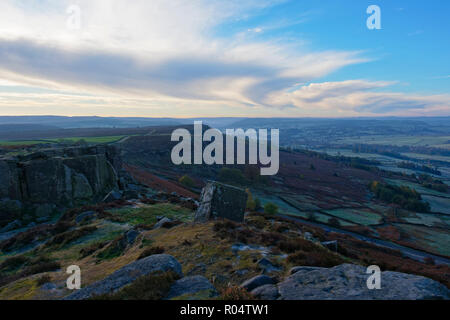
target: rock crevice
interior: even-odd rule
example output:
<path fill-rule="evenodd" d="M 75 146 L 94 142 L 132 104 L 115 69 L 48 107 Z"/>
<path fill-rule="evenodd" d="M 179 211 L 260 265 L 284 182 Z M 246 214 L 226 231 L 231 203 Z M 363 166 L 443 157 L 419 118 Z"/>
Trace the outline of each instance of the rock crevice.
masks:
<path fill-rule="evenodd" d="M 59 148 L 42 150 L 34 153 L 12 157 L 0 157 L 0 227 L 4 226 L 10 222 L 20 218 L 24 215 L 35 215 L 38 211 L 42 213 L 51 206 L 55 208 L 65 208 L 100 200 L 111 191 L 120 188 L 118 173 L 121 169 L 122 164 L 119 152 L 115 146 L 103 146 Z M 53 212 L 47 212 L 50 216 Z"/>

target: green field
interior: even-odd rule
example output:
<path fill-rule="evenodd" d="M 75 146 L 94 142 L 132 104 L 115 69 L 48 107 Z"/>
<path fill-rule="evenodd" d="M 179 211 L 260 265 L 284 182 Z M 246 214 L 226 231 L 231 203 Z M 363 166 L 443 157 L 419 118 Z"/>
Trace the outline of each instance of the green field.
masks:
<path fill-rule="evenodd" d="M 450 136 L 390 136 L 378 136 L 374 135 L 372 136 L 364 136 L 357 138 L 352 137 L 348 138 L 339 139 L 338 143 L 351 144 L 378 144 L 383 145 L 406 146 L 404 145 L 413 146 L 427 146 L 439 148 L 450 149 Z"/>
<path fill-rule="evenodd" d="M 358 209 L 337 209 L 333 210 L 328 210 L 324 212 L 335 217 L 344 219 L 355 223 L 361 225 L 368 226 L 378 224 L 382 222 L 382 216 L 376 213 L 370 211 Z"/>
<path fill-rule="evenodd" d="M 404 211 L 404 215 L 400 217 L 401 221 L 408 223 L 426 226 L 427 227 L 431 227 L 450 228 L 450 216 L 441 215 L 432 213 L 429 214 L 425 213 L 416 213 Z"/>
<path fill-rule="evenodd" d="M 157 222 L 157 216 L 163 216 L 175 220 L 180 220 L 184 222 L 192 220 L 192 211 L 190 210 L 174 204 L 163 203 L 163 204 L 148 205 L 138 208 L 124 208 L 111 210 L 110 212 L 116 221 L 131 224 L 129 225 L 148 224 L 153 224 Z"/>
<path fill-rule="evenodd" d="M 267 203 L 273 203 L 278 206 L 279 210 L 278 209 L 279 213 L 286 214 L 299 214 L 300 212 L 299 210 L 286 202 L 278 197 L 279 196 L 273 196 L 262 193 L 255 191 L 252 190 L 253 196 L 255 198 L 259 198 L 261 202 L 262 206 L 263 206 Z"/>
<path fill-rule="evenodd" d="M 82 140 L 88 143 L 97 144 L 111 143 L 116 142 L 122 139 L 127 136 L 103 136 L 99 137 L 75 137 L 55 139 L 32 140 L 12 141 L 0 141 L 0 146 L 12 146 L 31 145 L 51 143 L 65 142 L 69 142 L 73 143 Z"/>
<path fill-rule="evenodd" d="M 422 200 L 424 200 L 430 204 L 432 213 L 433 212 L 437 212 L 446 214 L 450 215 L 450 198 L 437 197 L 425 195 L 421 197 L 424 199 Z"/>
<path fill-rule="evenodd" d="M 277 196 L 272 196 L 265 194 L 252 191 L 254 197 L 258 197 L 263 205 L 269 202 L 276 204 L 279 208 L 278 213 L 283 214 L 297 216 L 304 219 L 309 220 L 312 210 L 316 222 L 327 224 L 331 217 L 325 214 L 320 213 L 315 211 L 319 208 L 313 204 L 305 203 L 301 204 L 300 199 L 306 200 L 310 197 L 301 195 L 289 196 L 284 197 L 291 203 L 289 203 Z M 345 227 L 350 226 L 355 226 L 356 224 L 338 218 L 340 225 Z"/>
<path fill-rule="evenodd" d="M 29 145 L 33 145 L 45 143 L 49 143 L 52 141 L 46 140 L 25 140 L 21 141 L 0 141 L 0 146 L 14 146 Z"/>
<path fill-rule="evenodd" d="M 431 253 L 443 255 L 450 256 L 450 233 L 448 230 L 433 228 L 422 226 L 417 226 L 402 224 L 393 224 L 397 227 L 405 234 L 407 234 L 409 238 L 405 241 L 423 250 Z"/>
<path fill-rule="evenodd" d="M 423 154 L 415 153 L 402 153 L 402 155 L 412 158 L 420 160 L 428 160 L 445 161 L 449 163 L 450 165 L 450 157 L 446 156 L 434 155 Z"/>

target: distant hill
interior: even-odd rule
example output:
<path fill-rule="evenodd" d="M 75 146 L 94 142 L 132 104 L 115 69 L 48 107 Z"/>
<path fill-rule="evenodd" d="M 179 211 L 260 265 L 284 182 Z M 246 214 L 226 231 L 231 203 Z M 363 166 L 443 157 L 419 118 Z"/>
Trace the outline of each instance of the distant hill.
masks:
<path fill-rule="evenodd" d="M 35 124 L 26 124 L 20 123 L 22 124 L 17 123 L 19 124 L 0 124 L 0 134 L 5 133 L 21 132 L 28 131 L 36 131 L 51 130 L 60 129 L 56 126 L 47 125 Z"/>
<path fill-rule="evenodd" d="M 120 118 L 122 117 L 98 117 L 94 116 L 82 117 L 47 116 L 46 116 L 0 116 L 0 125 L 37 125 L 55 127 L 66 129 L 73 128 L 123 128 L 138 127 L 159 126 L 176 125 L 186 123 L 186 121 L 168 118 L 150 118 L 128 117 Z"/>

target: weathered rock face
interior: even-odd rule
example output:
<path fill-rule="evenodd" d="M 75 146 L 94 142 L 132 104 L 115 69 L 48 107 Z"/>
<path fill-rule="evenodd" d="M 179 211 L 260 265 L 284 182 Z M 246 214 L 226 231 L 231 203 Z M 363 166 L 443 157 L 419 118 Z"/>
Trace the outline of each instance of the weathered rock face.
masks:
<path fill-rule="evenodd" d="M 260 275 L 245 281 L 242 285 L 241 283 L 241 287 L 246 289 L 248 291 L 252 291 L 252 290 L 261 286 L 274 284 L 274 280 L 270 277 L 265 275 Z"/>
<path fill-rule="evenodd" d="M 284 300 L 324 300 L 328 299 L 351 300 L 410 300 L 433 299 L 450 299 L 450 294 L 448 289 L 443 285 L 433 280 L 420 276 L 396 272 L 386 271 L 381 273 L 381 289 L 368 290 L 367 285 L 367 280 L 369 276 L 366 272 L 366 268 L 358 265 L 344 264 L 331 268 L 299 267 L 292 270 L 293 274 L 280 283 L 274 286 L 254 290 L 255 295 L 259 298 L 272 296 Z"/>
<path fill-rule="evenodd" d="M 200 205 L 196 212 L 195 217 L 195 222 L 205 222 L 212 219 L 220 218 L 224 218 L 235 221 L 240 222 L 244 221 L 244 216 L 247 199 L 247 194 L 243 189 L 215 182 L 210 182 L 203 188 L 201 196 Z"/>
<path fill-rule="evenodd" d="M 209 281 L 208 279 L 202 276 L 190 276 L 178 280 L 171 286 L 170 290 L 166 299 L 172 299 L 176 298 L 181 299 L 189 297 L 189 300 L 201 299 L 212 298 L 218 296 L 218 293 L 213 285 Z"/>
<path fill-rule="evenodd" d="M 54 149 L 49 149 L 23 156 L 19 156 L 12 158 L 0 158 L 0 227 L 18 218 L 24 214 L 43 216 L 51 214 L 56 207 L 68 207 L 102 199 L 110 191 L 119 188 L 118 183 L 119 179 L 117 173 L 121 168 L 121 162 L 118 150 L 112 146 L 96 146 L 94 147 L 77 147 Z"/>

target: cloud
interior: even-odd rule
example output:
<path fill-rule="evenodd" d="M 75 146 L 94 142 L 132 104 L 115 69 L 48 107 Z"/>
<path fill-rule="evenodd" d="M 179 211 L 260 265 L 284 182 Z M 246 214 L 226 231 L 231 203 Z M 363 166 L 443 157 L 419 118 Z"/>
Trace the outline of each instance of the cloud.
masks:
<path fill-rule="evenodd" d="M 292 22 L 283 20 L 279 25 L 267 24 L 219 36 L 216 32 L 219 27 L 238 21 L 243 21 L 263 10 L 279 4 L 285 0 L 188 0 L 134 0 L 132 5 L 127 0 L 75 0 L 81 11 L 81 29 L 73 30 L 67 29 L 68 9 L 73 0 L 18 1 L 4 0 L 0 2 L 0 87 L 0 114 L 26 113 L 87 114 L 152 116 L 259 116 L 263 115 L 296 116 L 309 115 L 326 116 L 386 113 L 401 111 L 448 111 L 448 96 L 420 96 L 386 92 L 386 88 L 393 83 L 361 80 L 319 83 L 319 79 L 344 67 L 370 61 L 359 51 L 315 51 L 304 49 L 301 39 L 297 44 L 263 36 L 271 28 L 280 28 Z"/>
<path fill-rule="evenodd" d="M 48 0 L 43 11 L 29 9 L 31 2 L 26 0 L 28 11 L 10 1 L 0 4 L 0 29 L 4 28 L 4 37 L 0 39 L 0 74 L 22 79 L 27 83 L 58 86 L 64 89 L 86 91 L 92 94 L 115 94 L 157 98 L 165 97 L 170 98 L 222 102 L 251 105 L 262 105 L 271 92 L 286 89 L 299 82 L 311 81 L 345 66 L 366 61 L 358 52 L 337 51 L 315 52 L 302 51 L 297 47 L 272 40 L 251 40 L 239 37 L 239 33 L 221 37 L 214 36 L 214 28 L 229 20 L 244 19 L 253 12 L 280 3 L 280 1 L 224 1 L 198 0 L 186 1 L 136 0 L 131 7 L 125 0 L 78 1 L 81 12 L 81 30 L 73 31 L 66 29 L 66 10 L 70 1 L 59 2 Z M 11 28 L 15 23 L 17 28 Z"/>
<path fill-rule="evenodd" d="M 404 115 L 405 113 L 411 115 L 429 115 L 445 113 L 450 114 L 450 95 L 433 95 L 425 96 L 384 91 L 394 82 L 373 81 L 363 80 L 349 80 L 348 81 L 317 83 L 312 83 L 301 87 L 294 91 L 282 93 L 278 92 L 269 97 L 269 104 L 281 106 L 290 105 L 310 115 L 318 115 L 326 113 L 332 115 Z M 376 91 L 379 89 L 383 89 L 383 91 Z"/>

